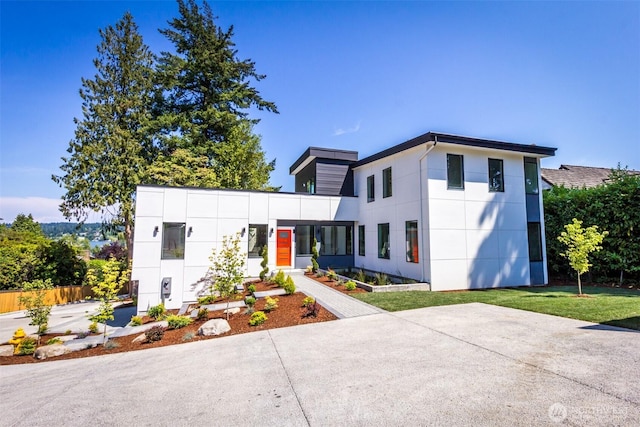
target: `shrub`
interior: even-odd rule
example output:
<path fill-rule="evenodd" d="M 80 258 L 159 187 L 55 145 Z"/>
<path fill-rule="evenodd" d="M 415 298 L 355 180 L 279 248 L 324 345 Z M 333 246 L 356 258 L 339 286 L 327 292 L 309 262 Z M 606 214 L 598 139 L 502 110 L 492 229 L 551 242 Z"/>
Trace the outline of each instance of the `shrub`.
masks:
<path fill-rule="evenodd" d="M 163 303 L 161 303 L 157 305 L 149 308 L 147 314 L 151 317 L 156 320 L 160 320 L 163 318 L 166 311 Z"/>
<path fill-rule="evenodd" d="M 64 342 L 59 338 L 52 338 L 46 341 L 46 345 L 62 344 Z"/>
<path fill-rule="evenodd" d="M 45 304 L 45 297 L 47 290 L 54 289 L 50 279 L 42 280 L 37 279 L 31 282 L 23 282 L 23 291 L 18 298 L 19 303 L 25 306 L 26 310 L 26 316 L 31 319 L 30 325 L 38 326 L 38 336 L 46 332 L 48 320 L 52 307 L 51 305 Z"/>
<path fill-rule="evenodd" d="M 89 334 L 89 332 L 80 332 L 76 334 L 78 339 L 82 339 L 87 337 Z"/>
<path fill-rule="evenodd" d="M 249 320 L 249 325 L 254 326 L 260 325 L 264 323 L 268 318 L 267 317 L 263 311 L 257 311 L 252 314 Z"/>
<path fill-rule="evenodd" d="M 337 284 L 336 282 L 336 286 L 344 286 L 345 284 L 345 283 L 342 279 L 338 279 Z"/>
<path fill-rule="evenodd" d="M 278 307 L 277 302 L 278 302 L 278 298 L 274 298 L 267 296 L 265 299 L 265 305 L 264 310 L 265 312 L 269 312 L 277 308 Z"/>
<path fill-rule="evenodd" d="M 248 292 L 252 293 L 252 294 L 256 292 L 256 286 L 252 284 L 248 286 Z"/>
<path fill-rule="evenodd" d="M 194 321 L 190 317 L 179 315 L 173 315 L 173 314 L 166 317 L 167 322 L 170 329 L 179 329 L 189 325 Z"/>
<path fill-rule="evenodd" d="M 143 324 L 143 322 L 142 317 L 134 315 L 133 317 L 132 315 L 130 322 L 131 326 L 139 326 Z"/>
<path fill-rule="evenodd" d="M 296 289 L 295 283 L 291 277 L 292 276 L 287 276 L 283 288 L 288 296 L 292 294 L 295 293 Z"/>
<path fill-rule="evenodd" d="M 22 340 L 18 346 L 17 350 L 19 355 L 30 355 L 34 353 L 36 348 L 37 342 L 38 341 L 34 338 L 27 336 Z"/>
<path fill-rule="evenodd" d="M 319 265 L 317 261 L 319 254 L 318 255 L 317 244 L 317 239 L 314 237 L 312 248 L 312 255 L 311 259 L 312 265 L 312 272 L 317 272 L 319 268 Z"/>
<path fill-rule="evenodd" d="M 256 302 L 256 298 L 250 296 L 245 299 L 245 302 L 248 307 L 252 307 L 254 306 Z"/>
<path fill-rule="evenodd" d="M 93 321 L 89 326 L 88 329 L 90 333 L 97 333 L 98 331 L 98 327 L 97 322 Z"/>
<path fill-rule="evenodd" d="M 262 268 L 262 269 L 259 274 L 260 280 L 264 281 L 266 277 L 269 272 L 268 263 L 268 248 L 265 244 L 263 247 L 261 252 L 262 260 L 260 264 Z"/>
<path fill-rule="evenodd" d="M 182 338 L 183 341 L 192 341 L 195 336 L 196 335 L 192 332 L 188 332 L 184 334 Z"/>
<path fill-rule="evenodd" d="M 145 338 L 146 338 L 145 342 L 150 343 L 154 342 L 159 341 L 163 338 L 165 332 L 165 328 L 161 326 L 154 326 L 145 332 Z"/>
<path fill-rule="evenodd" d="M 316 301 L 312 303 L 305 306 L 305 309 L 302 315 L 303 318 L 312 317 L 316 318 L 319 313 L 320 307 L 320 306 Z"/>
<path fill-rule="evenodd" d="M 305 272 L 308 273 L 313 273 L 313 267 L 312 265 L 308 265 L 306 268 Z"/>
<path fill-rule="evenodd" d="M 111 340 L 109 340 L 104 343 L 104 348 L 108 350 L 114 349 L 120 347 L 120 345 L 118 342 Z"/>
<path fill-rule="evenodd" d="M 318 270 L 315 275 L 316 275 L 317 278 L 320 278 L 325 276 L 325 273 L 322 271 Z"/>
<path fill-rule="evenodd" d="M 286 279 L 284 272 L 282 270 L 278 270 L 277 274 L 275 276 L 272 281 L 278 285 L 279 287 L 283 287 L 285 283 Z"/>
<path fill-rule="evenodd" d="M 199 304 L 204 305 L 210 304 L 214 303 L 217 297 L 214 295 L 206 295 L 208 296 L 201 297 L 197 300 Z"/>
<path fill-rule="evenodd" d="M 71 335 L 72 331 L 69 329 L 67 329 L 64 334 L 67 335 Z"/>
<path fill-rule="evenodd" d="M 376 273 L 374 278 L 375 284 L 380 286 L 385 285 L 387 285 L 389 281 L 387 275 L 383 273 Z"/>
<path fill-rule="evenodd" d="M 208 309 L 206 308 L 200 308 L 197 313 L 197 320 L 201 321 L 204 320 L 208 319 Z"/>
<path fill-rule="evenodd" d="M 359 269 L 359 270 L 356 275 L 355 279 L 361 282 L 365 283 L 367 278 L 366 275 L 362 269 Z"/>
<path fill-rule="evenodd" d="M 315 298 L 311 297 L 312 296 L 308 296 L 303 299 L 303 306 L 307 307 L 310 303 L 311 304 L 315 303 Z"/>
<path fill-rule="evenodd" d="M 352 291 L 356 289 L 356 283 L 350 280 L 345 283 L 345 289 L 348 291 Z"/>
<path fill-rule="evenodd" d="M 330 269 L 329 268 L 327 272 L 327 276 L 330 280 L 334 281 L 338 280 L 338 276 L 336 272 L 334 270 Z"/>

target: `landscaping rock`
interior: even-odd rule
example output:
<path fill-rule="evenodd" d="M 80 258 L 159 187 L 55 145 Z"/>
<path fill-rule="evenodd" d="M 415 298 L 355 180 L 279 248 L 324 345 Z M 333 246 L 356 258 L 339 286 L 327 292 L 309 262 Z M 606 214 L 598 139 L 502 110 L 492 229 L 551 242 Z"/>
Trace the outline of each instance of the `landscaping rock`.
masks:
<path fill-rule="evenodd" d="M 255 299 L 256 298 L 264 298 L 268 296 L 276 296 L 285 295 L 286 291 L 282 288 L 278 288 L 278 289 L 263 291 L 254 292 Z"/>
<path fill-rule="evenodd" d="M 142 342 L 146 340 L 146 334 L 144 333 L 139 335 L 131 341 L 134 343 L 139 342 Z"/>
<path fill-rule="evenodd" d="M 198 335 L 208 336 L 215 335 L 220 335 L 225 333 L 231 330 L 229 323 L 223 319 L 212 319 L 203 324 L 198 330 Z"/>
<path fill-rule="evenodd" d="M 81 339 L 77 339 L 65 342 L 62 344 L 68 348 L 72 351 L 85 350 L 83 349 L 93 348 L 98 345 L 103 343 L 104 339 L 102 335 L 97 335 L 95 336 L 91 336 Z"/>
<path fill-rule="evenodd" d="M 232 308 L 223 311 L 223 314 L 228 314 L 226 313 L 232 314 L 236 314 L 240 312 L 242 310 L 238 307 L 234 307 L 236 308 Z"/>
<path fill-rule="evenodd" d="M 54 344 L 52 345 L 47 345 L 39 347 L 35 350 L 34 357 L 39 360 L 46 359 L 52 357 L 58 356 L 72 352 L 72 350 L 66 346 L 62 344 Z"/>
<path fill-rule="evenodd" d="M 227 302 L 222 302 L 224 303 L 220 303 L 205 305 L 203 305 L 199 308 L 207 308 L 209 312 L 227 309 Z M 242 300 L 240 301 L 232 301 L 228 304 L 229 308 L 242 307 L 246 307 L 246 303 Z"/>
<path fill-rule="evenodd" d="M 61 336 L 58 336 L 53 339 L 57 339 L 63 342 L 71 341 L 72 340 L 77 339 L 78 336 L 76 335 L 65 335 Z"/>
<path fill-rule="evenodd" d="M 3 345 L 1 346 L 0 347 L 0 356 L 12 356 L 14 352 L 14 346 L 12 345 Z"/>
<path fill-rule="evenodd" d="M 109 335 L 109 338 L 114 338 L 136 334 L 147 331 L 148 330 L 155 326 L 168 327 L 168 321 L 159 321 L 157 322 L 153 322 L 138 326 L 128 326 L 120 328 L 113 333 Z"/>

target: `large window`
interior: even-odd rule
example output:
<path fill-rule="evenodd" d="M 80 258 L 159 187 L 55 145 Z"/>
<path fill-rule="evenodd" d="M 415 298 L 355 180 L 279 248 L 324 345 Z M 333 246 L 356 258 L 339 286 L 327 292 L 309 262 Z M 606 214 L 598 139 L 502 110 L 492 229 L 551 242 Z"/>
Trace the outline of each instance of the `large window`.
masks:
<path fill-rule="evenodd" d="M 541 230 L 540 223 L 535 222 L 533 223 L 528 223 L 528 232 L 529 254 L 529 261 L 533 262 L 543 261 L 542 247 Z"/>
<path fill-rule="evenodd" d="M 504 192 L 504 183 L 503 164 L 503 160 L 499 159 L 494 159 L 488 158 L 488 168 L 489 190 L 491 192 Z"/>
<path fill-rule="evenodd" d="M 315 226 L 311 225 L 298 225 L 295 230 L 296 242 L 296 255 L 303 256 L 309 256 L 312 254 L 312 250 L 313 242 L 315 234 Z"/>
<path fill-rule="evenodd" d="M 406 262 L 417 263 L 419 262 L 418 235 L 418 221 L 406 221 Z"/>
<path fill-rule="evenodd" d="M 384 169 L 382 174 L 383 178 L 383 198 L 389 197 L 392 196 L 392 171 L 391 167 Z"/>
<path fill-rule="evenodd" d="M 524 162 L 525 188 L 526 194 L 538 194 L 539 191 L 538 186 L 538 178 L 537 161 L 533 158 L 529 158 L 525 157 Z"/>
<path fill-rule="evenodd" d="M 248 257 L 251 258 L 261 257 L 263 247 L 267 246 L 267 225 L 255 225 L 249 224 L 248 243 Z"/>
<path fill-rule="evenodd" d="M 447 154 L 447 189 L 464 189 L 464 175 L 463 156 L 454 154 Z"/>
<path fill-rule="evenodd" d="M 321 246 L 320 255 L 350 255 L 353 253 L 352 244 L 352 226 L 320 226 L 321 234 L 321 240 L 322 244 Z"/>
<path fill-rule="evenodd" d="M 185 223 L 163 223 L 163 234 L 162 239 L 163 243 L 162 250 L 162 259 L 184 259 L 185 243 Z"/>
<path fill-rule="evenodd" d="M 375 184 L 374 175 L 372 175 L 367 177 L 367 202 L 373 202 L 375 199 Z"/>
<path fill-rule="evenodd" d="M 390 259 L 390 250 L 389 227 L 389 223 L 382 224 L 378 224 L 378 258 Z"/>
<path fill-rule="evenodd" d="M 358 252 L 360 256 L 365 256 L 365 225 L 359 225 L 358 228 L 358 243 L 359 247 L 358 248 Z"/>

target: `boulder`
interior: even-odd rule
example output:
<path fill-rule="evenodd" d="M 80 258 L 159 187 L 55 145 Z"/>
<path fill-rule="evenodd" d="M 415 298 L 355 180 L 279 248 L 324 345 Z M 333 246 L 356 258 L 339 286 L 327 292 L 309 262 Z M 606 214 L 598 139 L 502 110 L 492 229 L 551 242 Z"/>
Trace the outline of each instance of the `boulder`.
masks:
<path fill-rule="evenodd" d="M 146 340 L 146 334 L 144 333 L 139 335 L 131 341 L 134 343 L 139 342 L 142 342 Z"/>
<path fill-rule="evenodd" d="M 72 351 L 75 351 L 87 349 L 95 347 L 100 344 L 103 344 L 104 339 L 102 335 L 96 335 L 94 336 L 90 336 L 82 339 L 78 339 L 67 341 L 62 344 L 68 348 Z"/>
<path fill-rule="evenodd" d="M 3 345 L 1 346 L 0 347 L 0 356 L 12 356 L 14 353 L 14 346 L 12 345 Z"/>
<path fill-rule="evenodd" d="M 236 314 L 240 312 L 242 310 L 238 307 L 234 307 L 236 308 L 232 308 L 223 311 L 223 314 L 227 314 L 227 311 L 230 314 Z"/>
<path fill-rule="evenodd" d="M 212 319 L 203 324 L 198 330 L 198 335 L 208 336 L 215 335 L 220 335 L 225 333 L 231 330 L 229 323 L 223 319 Z"/>
<path fill-rule="evenodd" d="M 158 321 L 156 322 L 152 322 L 137 326 L 128 326 L 121 328 L 117 329 L 116 331 L 111 334 L 109 334 L 109 338 L 113 338 L 131 335 L 135 334 L 139 334 L 140 332 L 144 332 L 150 329 L 155 326 L 168 327 L 168 321 Z"/>
<path fill-rule="evenodd" d="M 57 336 L 53 339 L 57 339 L 63 342 L 70 341 L 78 338 L 78 336 L 76 335 L 64 335 L 62 336 Z"/>
<path fill-rule="evenodd" d="M 51 345 L 47 345 L 39 347 L 35 350 L 34 357 L 40 360 L 65 354 L 69 353 L 73 350 L 62 344 L 53 344 Z"/>

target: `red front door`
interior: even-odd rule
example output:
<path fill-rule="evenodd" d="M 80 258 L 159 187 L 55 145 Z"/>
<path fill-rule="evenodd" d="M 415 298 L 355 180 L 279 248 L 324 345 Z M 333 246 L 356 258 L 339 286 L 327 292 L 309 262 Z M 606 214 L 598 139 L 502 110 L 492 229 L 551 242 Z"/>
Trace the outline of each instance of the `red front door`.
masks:
<path fill-rule="evenodd" d="M 291 266 L 291 230 L 279 229 L 277 232 L 277 247 L 276 266 Z"/>

